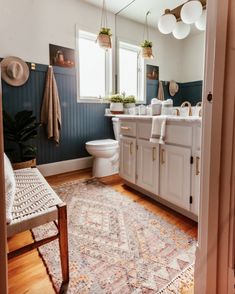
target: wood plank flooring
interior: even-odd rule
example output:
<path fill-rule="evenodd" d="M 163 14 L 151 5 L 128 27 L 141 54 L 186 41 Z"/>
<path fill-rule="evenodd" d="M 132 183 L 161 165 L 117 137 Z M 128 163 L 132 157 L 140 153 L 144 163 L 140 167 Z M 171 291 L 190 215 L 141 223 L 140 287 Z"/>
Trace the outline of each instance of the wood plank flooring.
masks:
<path fill-rule="evenodd" d="M 43 292 L 47 294 L 55 293 L 53 287 L 42 260 L 39 255 L 37 249 L 30 252 L 25 254 L 24 254 L 9 261 L 8 265 L 9 267 L 8 271 L 9 281 L 9 293 L 12 294 L 38 294 Z M 111 186 L 128 197 L 134 200 L 152 212 L 159 215 L 185 232 L 194 238 L 197 237 L 197 224 L 185 217 L 159 204 L 145 196 L 122 184 L 122 179 L 118 176 L 112 176 L 101 179 L 102 182 Z M 73 181 L 79 179 L 91 177 L 91 172 L 89 169 L 48 177 L 47 180 L 51 185 L 58 185 L 69 181 Z M 29 243 L 33 242 L 33 240 L 30 232 L 24 232 L 13 237 L 8 240 L 8 247 L 10 251 Z"/>

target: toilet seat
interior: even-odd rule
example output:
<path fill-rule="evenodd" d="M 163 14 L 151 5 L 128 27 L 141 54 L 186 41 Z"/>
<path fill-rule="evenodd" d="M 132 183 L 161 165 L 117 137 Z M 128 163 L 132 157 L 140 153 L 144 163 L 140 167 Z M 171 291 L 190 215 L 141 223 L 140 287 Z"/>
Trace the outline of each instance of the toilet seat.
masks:
<path fill-rule="evenodd" d="M 96 148 L 98 150 L 106 149 L 117 148 L 119 144 L 118 141 L 111 139 L 105 139 L 103 140 L 96 140 L 87 142 L 87 143 L 85 144 L 91 148 Z"/>

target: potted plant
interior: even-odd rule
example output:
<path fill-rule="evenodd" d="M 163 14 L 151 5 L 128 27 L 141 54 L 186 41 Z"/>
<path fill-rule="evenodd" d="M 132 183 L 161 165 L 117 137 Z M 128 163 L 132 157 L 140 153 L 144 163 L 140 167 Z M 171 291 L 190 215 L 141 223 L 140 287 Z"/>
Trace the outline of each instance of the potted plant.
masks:
<path fill-rule="evenodd" d="M 112 34 L 111 29 L 109 28 L 102 27 L 100 30 L 100 31 L 97 38 L 98 43 L 101 48 L 108 49 L 112 48 L 111 38 Z"/>
<path fill-rule="evenodd" d="M 152 46 L 153 46 L 151 41 L 146 40 L 140 45 L 142 48 L 142 57 L 146 59 L 153 58 L 152 50 Z"/>
<path fill-rule="evenodd" d="M 37 148 L 33 145 L 32 140 L 37 137 L 38 132 L 38 128 L 40 124 L 36 122 L 36 118 L 31 111 L 25 111 L 18 112 L 14 117 L 13 117 L 4 111 L 3 116 L 4 134 L 5 144 L 8 143 L 10 147 L 6 152 L 10 158 L 13 163 L 13 168 L 17 169 L 29 167 L 36 166 L 36 160 Z"/>
<path fill-rule="evenodd" d="M 112 95 L 109 100 L 110 100 L 110 109 L 111 113 L 116 114 L 122 114 L 123 112 L 123 95 L 119 94 L 114 94 L 116 95 Z"/>
<path fill-rule="evenodd" d="M 129 96 L 128 96 L 123 99 L 124 107 L 127 108 L 134 108 L 135 106 L 136 101 L 135 96 L 131 95 Z"/>

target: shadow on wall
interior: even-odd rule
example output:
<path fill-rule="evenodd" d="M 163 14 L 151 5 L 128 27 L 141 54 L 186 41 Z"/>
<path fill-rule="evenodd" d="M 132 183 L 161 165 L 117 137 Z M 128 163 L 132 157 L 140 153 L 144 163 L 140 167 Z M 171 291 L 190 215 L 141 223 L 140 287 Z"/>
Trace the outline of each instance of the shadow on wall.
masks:
<path fill-rule="evenodd" d="M 173 97 L 170 96 L 168 88 L 169 88 L 169 82 L 163 82 L 164 89 L 165 99 L 169 99 L 169 98 L 173 99 L 174 106 L 179 106 L 185 101 L 189 101 L 193 106 L 195 105 L 202 100 L 202 81 L 197 81 L 193 82 L 183 83 L 178 83 L 179 87 L 179 92 Z M 155 80 L 147 80 L 147 104 L 151 104 L 151 99 L 157 97 L 159 81 Z"/>
<path fill-rule="evenodd" d="M 107 108 L 107 104 L 97 103 L 77 103 L 76 82 L 76 74 L 75 69 L 69 69 L 58 67 L 53 67 L 61 101 L 62 119 L 61 141 L 59 147 L 47 139 L 44 129 L 40 127 L 39 135 L 36 142 L 38 150 L 37 163 L 42 164 L 85 157 L 89 155 L 85 149 L 85 143 L 90 140 L 114 138 L 111 120 L 104 117 L 105 108 Z M 36 116 L 38 121 L 40 120 L 40 113 L 46 74 L 48 67 L 47 65 L 36 64 L 36 70 L 31 70 L 29 79 L 26 84 L 21 87 L 12 87 L 3 82 L 3 108 L 9 113 L 13 115 L 22 110 L 32 110 Z"/>

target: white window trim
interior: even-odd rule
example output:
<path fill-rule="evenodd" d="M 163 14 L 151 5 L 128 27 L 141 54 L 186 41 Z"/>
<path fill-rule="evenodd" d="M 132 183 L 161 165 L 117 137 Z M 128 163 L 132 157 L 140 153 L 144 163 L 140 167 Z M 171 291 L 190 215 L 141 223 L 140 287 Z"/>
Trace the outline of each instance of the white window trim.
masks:
<path fill-rule="evenodd" d="M 104 99 L 107 97 L 96 97 L 80 96 L 80 80 L 79 76 L 80 76 L 79 55 L 79 38 L 82 34 L 82 37 L 87 39 L 90 40 L 95 41 L 95 38 L 96 34 L 91 30 L 87 28 L 83 28 L 80 26 L 76 25 L 76 69 L 77 77 L 76 75 L 77 93 L 77 102 L 80 103 L 102 103 L 106 104 L 107 100 Z M 108 95 L 112 90 L 112 54 L 112 50 L 110 50 L 105 52 L 105 63 L 106 67 L 105 74 L 106 74 L 105 79 L 105 95 Z"/>
<path fill-rule="evenodd" d="M 120 47 L 124 48 L 125 49 L 138 52 L 138 67 L 139 71 L 143 71 L 138 75 L 137 88 L 138 86 L 137 93 L 139 93 L 142 98 L 141 100 L 138 100 L 138 96 L 137 99 L 136 104 L 146 104 L 147 99 L 146 98 L 145 73 L 146 75 L 145 68 L 145 64 L 144 60 L 141 59 L 141 49 L 139 45 L 135 42 L 129 40 L 119 39 L 118 37 L 117 42 L 117 89 L 119 93 L 120 91 L 120 79 L 119 62 L 120 58 L 119 55 L 119 51 Z M 119 45 L 122 44 L 122 46 Z"/>

